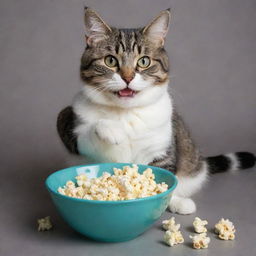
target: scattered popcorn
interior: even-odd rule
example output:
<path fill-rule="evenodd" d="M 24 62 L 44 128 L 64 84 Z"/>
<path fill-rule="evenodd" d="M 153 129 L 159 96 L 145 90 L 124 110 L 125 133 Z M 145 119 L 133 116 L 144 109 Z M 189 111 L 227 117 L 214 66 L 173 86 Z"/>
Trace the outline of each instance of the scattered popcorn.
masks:
<path fill-rule="evenodd" d="M 163 228 L 166 230 L 171 230 L 169 231 L 175 232 L 179 230 L 180 228 L 180 224 L 175 224 L 175 217 L 172 217 L 168 220 L 164 220 L 162 223 Z"/>
<path fill-rule="evenodd" d="M 72 181 L 67 181 L 65 187 L 59 187 L 58 191 L 60 194 L 76 198 L 91 200 L 112 201 L 125 200 L 148 197 L 164 192 L 168 189 L 168 185 L 163 182 L 158 185 L 155 181 L 155 177 L 152 171 L 152 169 L 148 168 L 141 174 L 138 171 L 138 165 L 133 165 L 131 166 L 124 166 L 123 169 L 113 168 L 115 174 L 111 175 L 105 171 L 101 177 L 89 179 L 85 174 L 78 175 L 76 178 L 76 184 Z"/>
<path fill-rule="evenodd" d="M 52 224 L 50 220 L 50 216 L 46 216 L 48 217 L 42 218 L 37 220 L 38 224 L 38 231 L 44 231 L 52 229 Z"/>
<path fill-rule="evenodd" d="M 189 236 L 193 241 L 193 248 L 197 249 L 208 248 L 208 244 L 210 243 L 210 238 L 206 236 L 208 235 L 205 233 L 200 233 L 200 234 L 193 236 Z"/>
<path fill-rule="evenodd" d="M 204 220 L 201 220 L 199 217 L 195 217 L 195 221 L 194 219 L 193 225 L 195 230 L 195 232 L 199 233 L 203 233 L 207 232 L 207 230 L 205 226 L 206 225 L 208 224 L 208 221 Z"/>
<path fill-rule="evenodd" d="M 234 240 L 235 238 L 235 231 L 236 231 L 234 226 L 232 222 L 227 219 L 221 218 L 221 219 L 215 226 L 215 232 L 220 235 L 218 236 L 220 239 L 227 240 Z"/>
<path fill-rule="evenodd" d="M 224 232 L 219 234 L 219 238 L 223 240 L 234 240 L 235 239 L 235 235 L 234 232 L 226 231 Z"/>
<path fill-rule="evenodd" d="M 164 239 L 165 243 L 169 245 L 169 246 L 173 246 L 184 242 L 184 239 L 180 231 L 179 232 L 180 224 L 175 224 L 175 218 L 173 217 L 168 220 L 164 220 L 162 223 L 164 229 L 168 231 L 165 232 Z"/>
<path fill-rule="evenodd" d="M 184 242 L 184 239 L 180 231 L 172 231 L 168 230 L 165 232 L 164 239 L 165 243 L 169 245 L 169 246 L 173 246 Z"/>

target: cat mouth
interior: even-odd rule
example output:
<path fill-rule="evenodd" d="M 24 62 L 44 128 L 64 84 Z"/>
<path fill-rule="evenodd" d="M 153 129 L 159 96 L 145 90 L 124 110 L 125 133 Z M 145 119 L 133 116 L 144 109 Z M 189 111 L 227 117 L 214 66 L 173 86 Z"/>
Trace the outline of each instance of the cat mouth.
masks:
<path fill-rule="evenodd" d="M 116 94 L 118 97 L 123 98 L 127 98 L 127 97 L 129 98 L 134 97 L 137 93 L 137 91 L 135 91 L 129 88 L 125 88 L 125 89 L 120 90 L 113 93 Z"/>

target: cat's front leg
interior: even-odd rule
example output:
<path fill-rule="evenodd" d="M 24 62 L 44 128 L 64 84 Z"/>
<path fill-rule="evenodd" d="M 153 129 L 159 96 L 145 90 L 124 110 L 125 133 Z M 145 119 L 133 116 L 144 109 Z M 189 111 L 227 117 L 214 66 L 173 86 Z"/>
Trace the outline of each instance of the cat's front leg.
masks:
<path fill-rule="evenodd" d="M 102 119 L 98 121 L 95 126 L 95 133 L 98 137 L 98 138 L 106 143 L 115 145 L 119 145 L 121 143 L 126 139 L 127 139 L 127 136 L 124 129 L 120 123 L 121 122 L 111 120 L 103 119 Z"/>
<path fill-rule="evenodd" d="M 75 133 L 77 136 L 77 142 L 79 154 L 89 157 L 93 159 L 97 162 L 132 162 L 132 157 L 130 145 L 128 138 L 125 132 L 120 123 L 114 121 L 110 121 L 102 119 L 92 124 L 86 124 L 80 125 L 76 128 Z"/>

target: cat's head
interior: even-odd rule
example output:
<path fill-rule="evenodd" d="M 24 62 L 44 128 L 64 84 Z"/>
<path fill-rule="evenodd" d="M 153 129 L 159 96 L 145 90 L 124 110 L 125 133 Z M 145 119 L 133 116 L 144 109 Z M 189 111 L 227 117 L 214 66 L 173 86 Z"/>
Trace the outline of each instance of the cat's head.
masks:
<path fill-rule="evenodd" d="M 170 13 L 169 9 L 162 12 L 146 26 L 142 28 L 132 29 L 119 29 L 111 27 L 104 22 L 94 10 L 85 7 L 86 47 L 81 60 L 81 77 L 84 82 L 83 93 L 93 102 L 103 105 L 126 108 L 133 107 L 140 107 L 156 101 L 166 92 L 169 78 L 168 79 L 169 66 L 167 53 L 164 49 L 164 42 L 168 29 L 170 17 Z"/>

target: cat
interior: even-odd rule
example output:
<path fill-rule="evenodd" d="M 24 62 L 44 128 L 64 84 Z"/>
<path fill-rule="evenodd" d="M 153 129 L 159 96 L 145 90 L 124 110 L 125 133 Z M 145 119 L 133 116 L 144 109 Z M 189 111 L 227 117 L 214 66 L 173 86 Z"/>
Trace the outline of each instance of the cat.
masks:
<path fill-rule="evenodd" d="M 199 190 L 206 181 L 210 174 L 232 170 L 249 168 L 255 165 L 255 156 L 248 152 L 240 152 L 212 157 L 203 157 L 193 142 L 189 133 L 181 117 L 174 106 L 172 97 L 168 94 L 169 78 L 169 62 L 167 53 L 164 48 L 164 44 L 169 25 L 170 15 L 169 9 L 163 11 L 145 27 L 134 29 L 119 29 L 108 26 L 95 11 L 89 8 L 85 8 L 86 47 L 81 59 L 80 75 L 84 85 L 80 92 L 75 96 L 72 106 L 69 106 L 60 112 L 57 121 L 57 128 L 61 139 L 66 147 L 71 153 L 82 156 L 82 162 L 126 162 L 156 166 L 172 171 L 178 177 L 178 185 L 169 204 L 169 208 L 172 212 L 182 214 L 190 214 L 196 211 L 196 205 L 190 197 Z"/>

